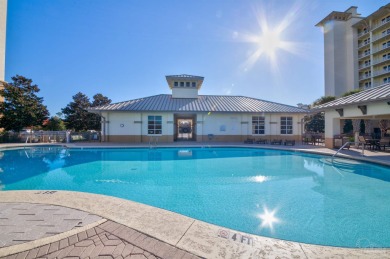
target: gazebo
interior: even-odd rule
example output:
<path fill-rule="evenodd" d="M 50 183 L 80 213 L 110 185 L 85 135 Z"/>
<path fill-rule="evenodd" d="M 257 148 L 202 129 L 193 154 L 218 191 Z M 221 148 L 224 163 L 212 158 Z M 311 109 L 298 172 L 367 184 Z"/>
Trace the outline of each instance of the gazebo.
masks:
<path fill-rule="evenodd" d="M 385 84 L 380 86 L 368 89 L 355 94 L 340 98 L 330 102 L 317 106 L 313 107 L 312 112 L 325 112 L 325 147 L 334 148 L 335 144 L 334 138 L 342 133 L 342 121 L 346 119 L 351 119 L 353 124 L 353 130 L 355 137 L 359 134 L 361 120 L 364 120 L 366 134 L 372 134 L 376 130 L 380 130 L 381 137 L 390 134 L 390 84 Z"/>

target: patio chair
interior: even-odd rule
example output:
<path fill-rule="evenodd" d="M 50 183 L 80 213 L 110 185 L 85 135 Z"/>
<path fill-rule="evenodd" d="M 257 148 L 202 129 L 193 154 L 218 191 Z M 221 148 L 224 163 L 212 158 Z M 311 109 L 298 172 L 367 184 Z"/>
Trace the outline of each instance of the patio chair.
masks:
<path fill-rule="evenodd" d="M 370 150 L 372 147 L 372 142 L 369 141 L 364 138 L 364 136 L 358 136 L 358 140 L 359 142 L 358 147 L 362 145 L 365 150 L 367 145 L 368 147 L 369 145 Z"/>
<path fill-rule="evenodd" d="M 282 140 L 278 140 L 274 139 L 275 140 L 272 140 L 270 144 L 273 145 L 281 145 L 282 144 Z"/>
<path fill-rule="evenodd" d="M 378 141 L 378 146 L 379 150 L 382 150 L 382 146 L 384 151 L 385 151 L 387 147 L 390 147 L 390 138 L 381 138 L 379 142 Z"/>
<path fill-rule="evenodd" d="M 310 134 L 306 134 L 302 136 L 302 144 L 309 144 L 309 142 L 310 142 L 312 137 L 311 136 Z"/>
<path fill-rule="evenodd" d="M 243 142 L 246 144 L 254 144 L 254 139 L 248 138 Z"/>
<path fill-rule="evenodd" d="M 266 144 L 269 142 L 265 139 L 260 139 L 255 142 L 257 144 Z"/>
<path fill-rule="evenodd" d="M 284 144 L 285 146 L 289 145 L 294 146 L 295 144 L 295 140 L 285 140 Z"/>

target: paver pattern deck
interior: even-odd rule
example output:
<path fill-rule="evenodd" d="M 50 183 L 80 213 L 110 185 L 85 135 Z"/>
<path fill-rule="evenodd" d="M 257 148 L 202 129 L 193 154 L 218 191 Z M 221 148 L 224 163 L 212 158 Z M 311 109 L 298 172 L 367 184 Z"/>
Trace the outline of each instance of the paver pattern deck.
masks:
<path fill-rule="evenodd" d="M 125 226 L 109 220 L 97 226 L 78 233 L 57 241 L 25 251 L 3 257 L 8 259 L 25 258 L 23 259 L 39 258 L 46 259 L 63 258 L 127 258 L 138 259 L 175 258 L 190 259 L 201 258 L 177 248 L 126 226 Z M 79 215 L 88 214 L 87 219 L 91 219 L 102 218 L 81 211 L 58 206 L 37 204 L 19 203 L 0 203 L 0 208 L 7 208 L 1 214 L 9 216 L 15 215 L 15 211 L 28 211 L 29 216 L 36 215 L 46 215 L 43 221 L 38 221 L 44 224 L 53 219 L 46 212 L 50 209 L 57 212 L 71 212 L 66 215 Z M 22 224 L 25 228 L 25 233 L 30 235 L 30 239 L 17 242 L 19 243 L 41 238 L 35 234 L 36 231 L 41 234 L 44 232 L 34 228 L 34 227 L 34 221 L 30 221 L 33 225 L 33 227 L 29 227 L 28 221 L 23 221 L 18 225 L 14 225 L 15 228 L 22 228 Z M 7 236 L 3 231 L 0 234 L 0 240 Z M 17 218 L 21 214 L 16 212 Z M 64 225 L 60 221 L 58 225 Z"/>
<path fill-rule="evenodd" d="M 82 211 L 59 206 L 42 204 L 20 203 L 0 203 L 0 248 L 27 242 L 61 233 L 75 228 L 79 228 L 102 219 L 101 217 Z"/>

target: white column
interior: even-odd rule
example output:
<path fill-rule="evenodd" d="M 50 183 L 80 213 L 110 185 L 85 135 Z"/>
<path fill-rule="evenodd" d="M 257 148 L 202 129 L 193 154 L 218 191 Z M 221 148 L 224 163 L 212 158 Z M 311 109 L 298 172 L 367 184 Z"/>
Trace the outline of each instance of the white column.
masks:
<path fill-rule="evenodd" d="M 329 148 L 333 148 L 333 143 L 334 135 L 336 135 L 340 134 L 340 128 L 341 130 L 340 123 L 340 117 L 337 111 L 326 111 L 325 114 L 325 147 Z"/>

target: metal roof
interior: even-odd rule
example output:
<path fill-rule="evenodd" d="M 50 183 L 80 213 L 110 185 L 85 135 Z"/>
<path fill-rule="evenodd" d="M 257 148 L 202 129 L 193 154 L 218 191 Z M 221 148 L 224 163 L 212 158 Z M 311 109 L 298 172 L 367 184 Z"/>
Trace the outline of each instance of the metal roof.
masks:
<path fill-rule="evenodd" d="M 313 111 L 319 110 L 323 110 L 345 106 L 357 104 L 362 104 L 374 102 L 379 101 L 390 101 L 390 84 L 386 84 L 380 86 L 368 89 L 355 94 L 340 98 L 330 102 L 320 105 L 313 107 Z"/>
<path fill-rule="evenodd" d="M 204 95 L 199 95 L 198 98 L 172 98 L 172 95 L 166 94 L 159 95 L 136 99 L 97 107 L 93 107 L 88 110 L 92 112 L 97 111 L 120 111 L 141 112 L 145 111 L 172 112 L 220 112 L 243 113 L 307 113 L 308 110 L 297 107 L 282 104 L 258 99 L 242 96 L 226 96 Z"/>
<path fill-rule="evenodd" d="M 195 79 L 202 79 L 203 81 L 204 77 L 191 75 L 186 74 L 182 74 L 180 75 L 167 75 L 166 78 L 180 78 Z"/>

